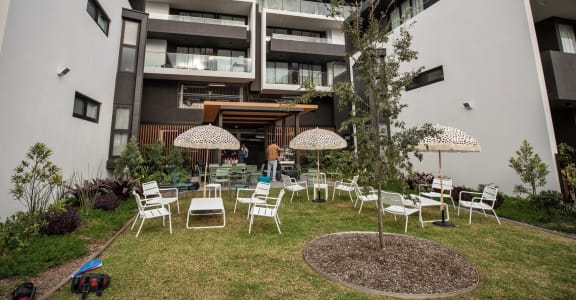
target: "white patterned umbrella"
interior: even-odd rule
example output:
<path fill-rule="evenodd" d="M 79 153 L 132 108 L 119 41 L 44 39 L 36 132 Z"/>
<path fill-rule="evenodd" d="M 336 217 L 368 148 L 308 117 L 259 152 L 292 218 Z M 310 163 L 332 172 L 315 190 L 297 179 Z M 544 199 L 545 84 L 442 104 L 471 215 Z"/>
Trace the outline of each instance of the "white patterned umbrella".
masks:
<path fill-rule="evenodd" d="M 194 127 L 178 135 L 174 141 L 174 146 L 197 149 L 206 149 L 205 174 L 207 173 L 207 169 L 209 158 L 209 149 L 240 149 L 240 142 L 229 132 L 222 128 L 210 125 L 205 125 Z M 206 194 L 206 176 L 204 176 L 203 193 L 205 197 Z"/>
<path fill-rule="evenodd" d="M 291 148 L 301 150 L 317 150 L 317 183 L 319 183 L 320 169 L 319 154 L 319 150 L 340 149 L 347 147 L 347 142 L 341 137 L 337 133 L 323 129 L 317 128 L 302 132 L 296 136 L 290 141 L 289 146 Z"/>
<path fill-rule="evenodd" d="M 442 218 L 442 225 L 445 225 L 444 216 L 443 186 L 442 177 L 442 167 L 441 152 L 481 152 L 481 147 L 478 141 L 460 129 L 448 126 L 436 124 L 433 127 L 441 132 L 436 136 L 429 136 L 424 138 L 415 148 L 417 150 L 423 152 L 438 152 L 439 164 L 439 176 L 441 189 L 440 194 Z"/>

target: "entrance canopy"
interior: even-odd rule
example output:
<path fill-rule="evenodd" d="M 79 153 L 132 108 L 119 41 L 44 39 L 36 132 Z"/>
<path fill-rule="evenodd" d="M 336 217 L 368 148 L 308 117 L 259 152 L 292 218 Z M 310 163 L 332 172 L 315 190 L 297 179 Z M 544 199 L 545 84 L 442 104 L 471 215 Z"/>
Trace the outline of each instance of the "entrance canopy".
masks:
<path fill-rule="evenodd" d="M 276 103 L 239 102 L 215 101 L 204 101 L 204 107 L 203 122 L 206 123 L 218 124 L 220 113 L 222 117 L 222 124 L 247 125 L 254 125 L 269 124 L 287 117 L 299 115 L 318 109 L 318 105 L 306 104 L 297 104 L 289 107 Z"/>

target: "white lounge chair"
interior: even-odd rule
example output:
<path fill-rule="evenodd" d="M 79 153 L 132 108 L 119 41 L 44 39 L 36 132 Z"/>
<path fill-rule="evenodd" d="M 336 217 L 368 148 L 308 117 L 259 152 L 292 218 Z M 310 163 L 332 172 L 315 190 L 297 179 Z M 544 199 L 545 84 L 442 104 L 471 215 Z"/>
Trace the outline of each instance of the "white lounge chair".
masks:
<path fill-rule="evenodd" d="M 333 195 L 332 199 L 333 201 L 337 190 L 339 191 L 339 195 L 341 191 L 343 191 L 348 192 L 351 202 L 355 202 L 353 198 L 352 193 L 356 187 L 359 176 L 360 175 L 355 175 L 352 180 L 348 180 L 344 179 L 335 182 L 333 191 Z"/>
<path fill-rule="evenodd" d="M 383 209 L 383 213 L 390 213 L 394 215 L 396 221 L 396 215 L 402 215 L 406 217 L 405 226 L 405 232 L 407 232 L 408 221 L 409 215 L 414 214 L 420 210 L 417 208 L 411 207 L 407 207 L 406 204 L 413 202 L 405 199 L 404 196 L 398 193 L 395 193 L 383 191 L 382 190 L 381 195 L 383 205 L 389 205 Z"/>
<path fill-rule="evenodd" d="M 477 209 L 482 210 L 485 216 L 487 210 L 491 211 L 494 215 L 498 223 L 498 224 L 502 225 L 494 209 L 494 206 L 496 202 L 498 189 L 496 187 L 487 185 L 484 188 L 482 193 L 469 191 L 462 191 L 459 193 L 458 212 L 458 216 L 460 211 L 460 206 L 464 207 L 469 208 L 469 224 L 471 224 L 472 209 Z M 462 200 L 462 195 L 466 194 L 475 195 L 470 201 Z"/>
<path fill-rule="evenodd" d="M 277 197 L 266 197 L 260 196 L 260 198 L 266 201 L 265 203 L 255 203 L 252 207 L 250 211 L 250 215 L 249 234 L 251 233 L 251 229 L 254 221 L 255 216 L 269 217 L 273 218 L 276 224 L 279 234 L 281 234 L 280 226 L 281 222 L 278 216 L 278 211 L 283 197 L 285 192 L 283 188 Z M 268 204 L 267 205 L 267 201 L 275 200 L 273 204 Z"/>
<path fill-rule="evenodd" d="M 136 237 L 138 237 L 143 225 L 145 220 L 160 217 L 162 217 L 163 222 L 163 226 L 165 226 L 165 217 L 168 216 L 169 222 L 170 234 L 172 234 L 171 215 L 169 208 L 167 208 L 168 204 L 165 203 L 148 205 L 145 198 L 143 200 L 137 192 L 133 191 L 133 194 L 136 200 L 138 207 L 138 214 L 135 220 L 132 225 L 131 230 L 133 230 L 134 226 L 139 218 L 141 218 L 142 222 L 139 227 Z"/>
<path fill-rule="evenodd" d="M 292 192 L 292 194 L 290 202 L 292 202 L 295 193 L 297 193 L 304 190 L 306 191 L 307 199 L 310 200 L 308 190 L 307 181 L 303 181 L 299 182 L 294 178 L 292 178 L 287 175 L 281 175 L 282 181 L 283 181 L 284 189 Z"/>

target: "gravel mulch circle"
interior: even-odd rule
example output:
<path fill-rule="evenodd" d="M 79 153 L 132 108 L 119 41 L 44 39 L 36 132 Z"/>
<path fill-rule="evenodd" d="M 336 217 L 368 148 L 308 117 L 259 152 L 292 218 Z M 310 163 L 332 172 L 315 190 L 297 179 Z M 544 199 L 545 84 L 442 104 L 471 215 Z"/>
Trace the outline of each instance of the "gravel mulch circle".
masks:
<path fill-rule="evenodd" d="M 413 298 L 432 298 L 445 297 L 465 293 L 474 289 L 479 284 L 479 274 L 469 260 L 453 250 L 427 240 L 404 235 L 384 234 L 384 249 L 380 249 L 378 233 L 370 232 L 345 232 L 322 236 L 308 243 L 303 250 L 303 258 L 313 269 L 327 278 L 334 280 L 347 286 L 371 293 L 398 297 Z"/>

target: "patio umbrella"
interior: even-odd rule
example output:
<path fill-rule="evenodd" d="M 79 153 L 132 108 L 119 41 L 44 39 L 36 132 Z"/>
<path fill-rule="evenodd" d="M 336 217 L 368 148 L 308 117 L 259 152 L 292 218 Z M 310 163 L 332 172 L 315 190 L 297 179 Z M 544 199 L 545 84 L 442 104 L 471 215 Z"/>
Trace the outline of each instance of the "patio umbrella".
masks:
<path fill-rule="evenodd" d="M 440 193 L 441 205 L 441 215 L 442 219 L 441 222 L 435 222 L 434 224 L 445 227 L 452 226 L 449 222 L 445 222 L 444 201 L 443 196 L 442 171 L 442 165 L 441 152 L 481 152 L 481 147 L 478 141 L 460 129 L 448 126 L 436 124 L 432 127 L 440 131 L 439 135 L 435 137 L 426 137 L 414 148 L 417 150 L 423 152 L 438 152 L 439 168 L 439 176 L 441 189 Z"/>
<path fill-rule="evenodd" d="M 304 150 L 317 150 L 317 178 L 316 183 L 319 184 L 320 170 L 319 154 L 320 150 L 337 149 L 345 148 L 347 146 L 347 142 L 341 137 L 337 133 L 323 129 L 317 128 L 302 132 L 293 138 L 289 143 L 289 147 L 293 149 Z M 320 198 L 320 189 L 318 189 L 318 201 L 322 201 Z"/>
<path fill-rule="evenodd" d="M 213 126 L 210 124 L 201 126 L 194 127 L 178 135 L 174 141 L 174 146 L 197 149 L 206 149 L 205 172 L 206 175 L 209 159 L 209 149 L 240 149 L 240 142 L 229 132 L 219 127 Z M 206 194 L 206 176 L 204 176 L 203 194 L 204 198 Z"/>

